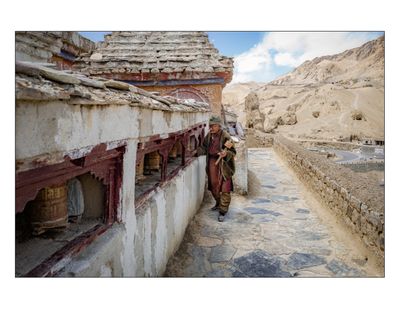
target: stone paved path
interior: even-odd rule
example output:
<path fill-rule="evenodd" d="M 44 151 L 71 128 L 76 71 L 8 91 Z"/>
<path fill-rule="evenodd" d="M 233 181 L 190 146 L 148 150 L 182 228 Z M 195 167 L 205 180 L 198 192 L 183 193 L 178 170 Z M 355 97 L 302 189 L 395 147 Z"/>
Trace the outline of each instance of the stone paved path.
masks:
<path fill-rule="evenodd" d="M 303 192 L 304 188 L 270 148 L 249 149 L 249 178 L 252 188 L 248 196 L 233 195 L 230 210 L 224 222 L 217 222 L 217 213 L 210 210 L 214 202 L 209 195 L 188 228 L 181 246 L 168 263 L 165 276 L 172 277 L 360 277 L 383 276 L 366 258 L 366 255 L 350 241 L 344 241 L 329 224 L 324 223 L 315 207 L 325 207 L 320 205 L 307 194 Z"/>

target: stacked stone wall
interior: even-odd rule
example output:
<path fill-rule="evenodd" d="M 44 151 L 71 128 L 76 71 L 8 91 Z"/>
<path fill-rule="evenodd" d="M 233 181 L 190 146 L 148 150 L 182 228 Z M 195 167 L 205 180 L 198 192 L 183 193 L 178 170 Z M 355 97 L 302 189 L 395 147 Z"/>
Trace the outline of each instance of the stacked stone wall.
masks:
<path fill-rule="evenodd" d="M 377 255 L 379 259 L 383 260 L 384 256 L 384 190 L 371 179 L 364 175 L 356 173 L 349 169 L 338 165 L 307 150 L 295 143 L 285 138 L 279 136 L 274 138 L 273 147 L 276 152 L 286 161 L 289 166 L 297 175 L 302 182 L 314 193 L 321 202 L 332 210 L 355 232 L 361 237 L 369 249 Z"/>

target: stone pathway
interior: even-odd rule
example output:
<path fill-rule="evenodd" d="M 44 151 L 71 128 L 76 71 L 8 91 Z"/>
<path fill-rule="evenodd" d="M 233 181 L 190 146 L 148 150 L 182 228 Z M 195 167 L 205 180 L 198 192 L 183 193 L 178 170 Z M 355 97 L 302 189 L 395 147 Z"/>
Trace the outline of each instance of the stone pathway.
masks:
<path fill-rule="evenodd" d="M 280 160 L 271 148 L 249 149 L 249 180 L 252 186 L 249 196 L 233 195 L 230 209 L 223 223 L 217 222 L 217 213 L 210 210 L 214 203 L 210 195 L 207 196 L 201 208 L 187 229 L 183 242 L 178 250 L 168 263 L 165 276 L 170 277 L 364 277 L 383 276 L 373 268 L 362 253 L 352 243 L 341 241 L 329 225 L 324 224 L 312 206 L 315 202 L 302 193 L 303 188 Z"/>

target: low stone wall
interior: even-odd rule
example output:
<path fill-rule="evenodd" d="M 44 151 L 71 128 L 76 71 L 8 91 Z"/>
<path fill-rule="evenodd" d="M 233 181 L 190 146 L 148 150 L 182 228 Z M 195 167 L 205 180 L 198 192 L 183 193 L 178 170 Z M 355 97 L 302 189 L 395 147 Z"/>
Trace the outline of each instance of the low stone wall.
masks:
<path fill-rule="evenodd" d="M 316 147 L 314 146 L 320 147 L 320 146 L 333 148 L 343 150 L 351 150 L 360 148 L 361 145 L 349 142 L 345 142 L 321 140 L 309 140 L 297 139 L 296 142 L 305 147 Z"/>
<path fill-rule="evenodd" d="M 289 165 L 295 172 L 302 182 L 310 188 L 312 192 L 316 194 L 320 201 L 334 211 L 338 216 L 342 218 L 349 227 L 361 236 L 369 249 L 377 255 L 379 259 L 383 260 L 384 256 L 384 189 L 378 186 L 369 178 L 366 175 L 358 174 L 346 168 L 331 162 L 327 159 L 308 151 L 299 145 L 281 136 L 274 137 L 273 148 Z"/>
<path fill-rule="evenodd" d="M 356 172 L 360 172 L 377 171 L 384 171 L 384 162 L 356 162 L 352 163 L 351 162 L 347 163 L 341 163 L 342 166 L 347 167 L 351 169 Z"/>
<path fill-rule="evenodd" d="M 246 144 L 247 148 L 269 147 L 272 147 L 273 139 L 274 134 L 270 134 L 262 132 L 256 129 L 248 128 L 245 133 L 246 135 Z"/>

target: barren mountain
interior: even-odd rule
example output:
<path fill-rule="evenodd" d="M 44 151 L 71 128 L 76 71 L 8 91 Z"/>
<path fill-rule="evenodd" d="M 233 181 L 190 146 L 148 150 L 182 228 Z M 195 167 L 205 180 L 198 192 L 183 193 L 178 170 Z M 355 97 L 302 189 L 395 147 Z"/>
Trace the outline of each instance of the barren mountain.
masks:
<path fill-rule="evenodd" d="M 310 61 L 306 61 L 290 73 L 273 81 L 268 84 L 275 85 L 287 85 L 325 83 L 340 83 L 345 81 L 362 84 L 368 84 L 375 83 L 379 86 L 383 86 L 384 71 L 384 37 L 382 36 L 375 40 L 367 42 L 360 47 L 348 50 L 339 54 L 328 56 L 318 57 Z"/>
<path fill-rule="evenodd" d="M 358 47 L 335 55 L 319 57 L 304 63 L 291 72 L 267 84 L 250 87 L 254 83 L 232 85 L 227 87 L 223 94 L 223 104 L 229 104 L 239 115 L 239 121 L 248 127 L 253 127 L 265 132 L 274 133 L 278 132 L 293 138 L 304 138 L 338 140 L 345 140 L 364 137 L 383 138 L 384 134 L 384 36 Z M 248 92 L 244 100 L 241 98 Z"/>

